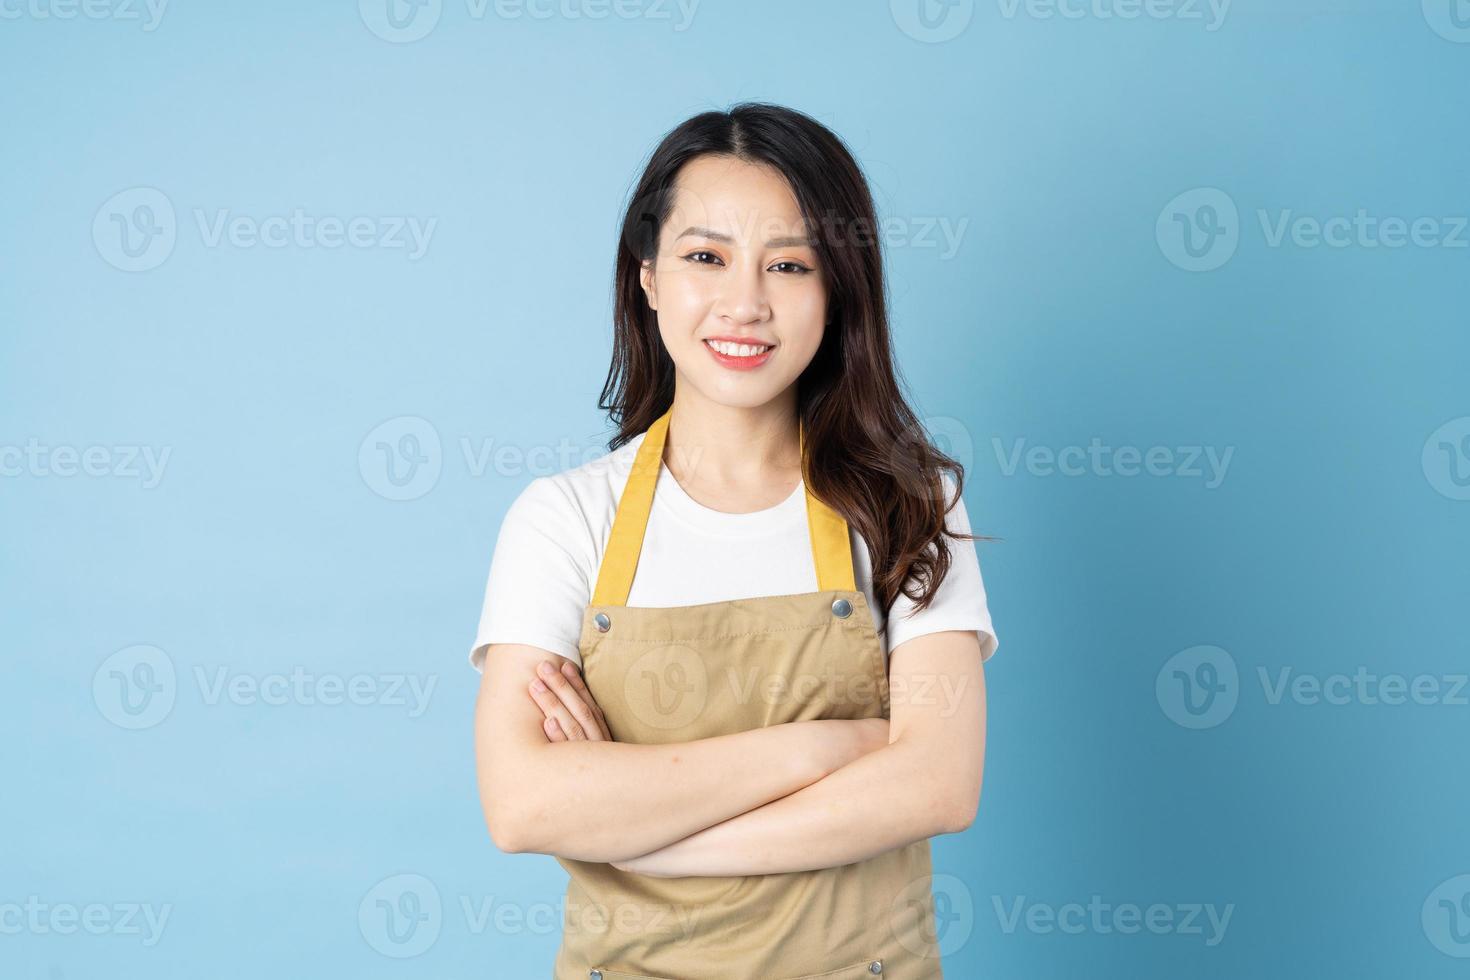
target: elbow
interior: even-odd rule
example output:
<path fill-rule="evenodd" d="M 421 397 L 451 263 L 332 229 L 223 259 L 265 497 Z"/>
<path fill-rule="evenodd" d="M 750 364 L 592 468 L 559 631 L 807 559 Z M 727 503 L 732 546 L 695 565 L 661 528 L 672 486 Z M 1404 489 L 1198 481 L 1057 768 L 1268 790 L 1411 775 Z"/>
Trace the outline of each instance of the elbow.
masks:
<path fill-rule="evenodd" d="M 490 837 L 495 847 L 504 853 L 523 853 L 528 849 L 519 824 L 513 819 L 512 814 L 500 810 L 492 811 L 486 810 L 486 822 Z"/>
<path fill-rule="evenodd" d="M 496 848 L 502 852 L 511 854 L 523 853 L 527 850 L 522 844 L 520 838 L 512 833 L 502 824 L 492 824 L 489 829 L 491 840 Z"/>
<path fill-rule="evenodd" d="M 951 800 L 949 806 L 945 808 L 945 818 L 942 825 L 941 833 L 960 833 L 966 830 L 973 824 L 978 811 L 979 795 L 978 786 L 975 791 L 960 798 Z"/>
<path fill-rule="evenodd" d="M 540 839 L 540 833 L 546 829 L 545 821 L 536 819 L 534 807 L 527 806 L 525 801 L 500 799 L 496 804 L 487 799 L 483 805 L 487 829 L 496 848 L 506 853 L 547 853 L 545 840 Z"/>

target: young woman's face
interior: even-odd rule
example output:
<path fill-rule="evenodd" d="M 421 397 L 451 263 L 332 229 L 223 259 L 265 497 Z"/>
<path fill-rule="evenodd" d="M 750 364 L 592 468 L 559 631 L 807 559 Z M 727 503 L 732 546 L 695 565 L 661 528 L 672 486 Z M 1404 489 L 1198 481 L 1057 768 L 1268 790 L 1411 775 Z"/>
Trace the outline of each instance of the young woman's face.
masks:
<path fill-rule="evenodd" d="M 751 408 L 767 403 L 790 387 L 812 359 L 822 340 L 827 306 L 826 291 L 799 207 L 785 179 L 775 170 L 722 155 L 704 155 L 685 164 L 678 175 L 672 212 L 661 230 L 656 262 L 644 265 L 641 282 L 658 321 L 661 337 L 682 379 L 712 401 L 726 405 Z"/>

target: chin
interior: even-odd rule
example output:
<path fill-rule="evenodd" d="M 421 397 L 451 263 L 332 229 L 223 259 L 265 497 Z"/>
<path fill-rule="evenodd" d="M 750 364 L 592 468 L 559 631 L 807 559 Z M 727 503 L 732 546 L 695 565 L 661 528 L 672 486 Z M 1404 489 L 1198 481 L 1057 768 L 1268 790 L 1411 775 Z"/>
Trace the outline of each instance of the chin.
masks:
<path fill-rule="evenodd" d="M 695 386 L 708 401 L 730 408 L 754 408 L 762 406 L 770 402 L 785 389 L 785 385 L 772 385 L 768 379 L 764 379 L 759 383 L 748 382 L 743 379 L 717 379 L 712 383 L 705 381 L 701 383 L 697 382 Z"/>

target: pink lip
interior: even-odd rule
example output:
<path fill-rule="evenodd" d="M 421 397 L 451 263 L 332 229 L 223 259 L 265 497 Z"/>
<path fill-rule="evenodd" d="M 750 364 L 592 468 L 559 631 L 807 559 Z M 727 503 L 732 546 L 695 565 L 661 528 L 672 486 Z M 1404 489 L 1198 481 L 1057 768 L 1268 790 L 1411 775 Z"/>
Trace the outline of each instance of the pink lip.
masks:
<path fill-rule="evenodd" d="M 776 348 L 773 346 L 762 354 L 745 357 L 726 355 L 714 349 L 707 343 L 701 340 L 701 345 L 722 365 L 734 370 L 752 370 L 767 362 Z M 721 337 L 706 338 L 708 339 L 750 344 L 754 343 L 749 339 L 744 339 Z"/>

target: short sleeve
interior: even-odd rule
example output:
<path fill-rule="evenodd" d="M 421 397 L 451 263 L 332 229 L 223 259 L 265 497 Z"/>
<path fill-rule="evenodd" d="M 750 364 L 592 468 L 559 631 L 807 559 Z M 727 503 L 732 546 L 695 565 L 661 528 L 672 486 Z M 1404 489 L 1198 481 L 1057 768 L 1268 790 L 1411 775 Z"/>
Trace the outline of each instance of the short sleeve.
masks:
<path fill-rule="evenodd" d="M 980 643 L 982 662 L 989 659 L 998 648 L 998 640 L 991 618 L 974 541 L 951 536 L 957 533 L 971 533 L 971 528 L 964 500 L 959 498 L 946 516 L 947 543 L 951 558 L 951 564 L 930 604 L 923 610 L 915 610 L 915 604 L 908 596 L 900 594 L 891 609 L 886 627 L 888 650 L 892 651 L 905 641 L 928 633 L 956 630 L 975 630 Z M 943 476 L 946 501 L 955 497 L 953 478 L 946 472 Z"/>
<path fill-rule="evenodd" d="M 528 644 L 566 657 L 580 665 L 579 642 L 583 613 L 590 600 L 591 534 L 573 498 L 552 477 L 536 477 L 513 502 L 502 521 L 493 553 L 477 633 L 470 652 L 470 665 L 482 672 L 486 645 L 496 643 Z"/>

